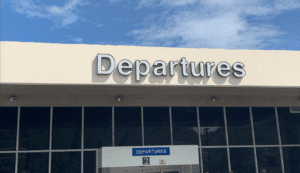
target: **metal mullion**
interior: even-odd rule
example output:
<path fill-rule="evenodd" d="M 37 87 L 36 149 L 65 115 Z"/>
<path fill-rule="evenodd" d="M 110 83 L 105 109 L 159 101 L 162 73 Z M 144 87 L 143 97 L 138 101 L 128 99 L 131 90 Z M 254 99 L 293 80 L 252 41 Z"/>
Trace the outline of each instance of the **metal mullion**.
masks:
<path fill-rule="evenodd" d="M 264 147 L 280 147 L 280 145 L 256 145 L 256 147 L 261 147 L 259 148 Z"/>
<path fill-rule="evenodd" d="M 83 173 L 84 163 L 84 149 L 83 151 L 84 147 L 84 107 L 82 107 L 82 130 L 81 137 L 82 135 L 81 142 L 81 173 Z"/>
<path fill-rule="evenodd" d="M 98 162 L 99 153 L 97 149 L 96 152 L 96 173 L 98 173 L 99 169 L 98 163 L 99 161 Z"/>
<path fill-rule="evenodd" d="M 285 173 L 284 167 L 283 156 L 282 150 L 281 137 L 279 124 L 278 115 L 277 107 L 275 107 L 275 114 L 276 120 L 277 130 L 279 143 L 280 147 L 279 145 L 280 154 L 281 162 L 282 169 L 282 173 Z"/>
<path fill-rule="evenodd" d="M 79 149 L 63 149 L 59 150 L 51 150 L 51 152 L 80 152 L 83 150 Z"/>
<path fill-rule="evenodd" d="M 171 141 L 171 145 L 173 145 L 173 136 L 172 123 L 172 114 L 171 107 L 169 107 L 169 115 L 170 125 L 170 129 Z"/>
<path fill-rule="evenodd" d="M 229 146 L 229 148 L 253 148 L 253 145 L 231 145 L 233 146 Z"/>
<path fill-rule="evenodd" d="M 16 151 L 0 151 L 0 153 L 5 153 L 3 154 L 10 153 L 16 153 Z"/>
<path fill-rule="evenodd" d="M 100 148 L 95 148 L 93 149 L 82 149 L 85 151 L 96 151 Z"/>
<path fill-rule="evenodd" d="M 200 168 L 202 173 L 203 173 L 203 165 L 202 152 L 201 137 L 200 131 L 201 133 L 200 126 L 200 122 L 199 111 L 199 107 L 197 107 L 197 118 L 198 132 L 199 144 L 200 154 L 199 152 L 200 158 L 200 164 L 201 168 Z"/>
<path fill-rule="evenodd" d="M 297 146 L 297 144 L 295 145 L 282 145 L 280 146 L 287 147 L 300 147 L 299 143 Z"/>
<path fill-rule="evenodd" d="M 15 166 L 15 173 L 19 172 L 18 171 L 18 156 L 19 142 L 19 131 L 20 127 L 19 129 L 20 125 L 20 110 L 21 112 L 20 107 L 18 107 L 18 113 L 17 126 L 17 130 L 16 145 L 16 151 Z"/>
<path fill-rule="evenodd" d="M 141 107 L 141 120 L 142 134 L 142 146 L 144 146 L 144 126 L 143 113 L 143 107 Z"/>
<path fill-rule="evenodd" d="M 51 173 L 51 163 L 52 155 L 51 151 L 52 147 L 52 131 L 53 117 L 53 107 L 50 107 L 50 134 L 49 139 L 50 137 L 49 142 L 49 164 L 48 168 L 49 166 L 48 172 Z"/>
<path fill-rule="evenodd" d="M 114 146 L 114 135 L 115 137 L 114 132 L 114 107 L 112 107 L 112 146 Z"/>
<path fill-rule="evenodd" d="M 231 167 L 230 156 L 229 144 L 228 135 L 227 124 L 226 113 L 226 109 L 224 106 L 223 108 L 224 122 L 225 126 L 225 130 L 226 140 L 227 150 L 228 164 L 229 171 L 231 171 Z"/>
<path fill-rule="evenodd" d="M 257 147 L 255 142 L 255 138 L 254 127 L 253 122 L 252 109 L 253 108 L 249 107 L 250 115 L 251 128 L 252 132 L 253 145 L 254 153 L 255 165 L 256 173 L 258 173 L 258 167 L 257 156 L 256 147 Z"/>

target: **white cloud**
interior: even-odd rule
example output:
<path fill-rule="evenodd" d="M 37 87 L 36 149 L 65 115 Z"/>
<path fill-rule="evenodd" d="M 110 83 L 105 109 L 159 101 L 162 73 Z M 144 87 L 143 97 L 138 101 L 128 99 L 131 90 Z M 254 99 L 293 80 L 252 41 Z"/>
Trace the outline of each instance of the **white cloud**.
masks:
<path fill-rule="evenodd" d="M 83 42 L 83 38 L 81 38 L 75 37 L 77 38 L 72 38 L 71 40 L 78 43 L 82 43 Z"/>
<path fill-rule="evenodd" d="M 134 36 L 136 43 L 145 46 L 169 46 L 207 48 L 243 49 L 262 49 L 273 41 L 276 41 L 275 37 L 284 33 L 279 31 L 276 27 L 266 24 L 254 25 L 246 21 L 244 17 L 249 15 L 261 17 L 273 16 L 286 10 L 291 10 L 296 8 L 300 8 L 300 1 L 295 1 L 291 0 L 288 2 L 276 1 L 272 4 L 257 0 L 251 1 L 229 0 L 188 0 L 179 2 L 175 1 L 163 0 L 153 2 L 149 0 L 141 0 L 139 6 L 140 7 L 153 5 L 151 7 L 160 6 L 164 6 L 165 12 L 163 12 L 159 15 L 150 15 L 144 25 L 144 29 L 137 29 L 129 32 L 129 35 Z M 193 4 L 187 11 L 186 8 L 172 8 L 172 13 L 169 12 L 169 8 L 176 6 L 181 3 L 183 5 Z"/>
<path fill-rule="evenodd" d="M 21 14 L 27 15 L 27 17 L 36 17 L 45 18 L 51 20 L 55 22 L 56 27 L 64 27 L 68 25 L 77 21 L 77 20 L 81 18 L 76 14 L 73 12 L 77 7 L 78 5 L 82 6 L 87 4 L 79 0 L 71 0 L 66 2 L 63 7 L 55 6 L 36 5 L 38 4 L 32 0 L 12 0 L 11 2 L 12 6 L 11 7 L 17 12 Z"/>

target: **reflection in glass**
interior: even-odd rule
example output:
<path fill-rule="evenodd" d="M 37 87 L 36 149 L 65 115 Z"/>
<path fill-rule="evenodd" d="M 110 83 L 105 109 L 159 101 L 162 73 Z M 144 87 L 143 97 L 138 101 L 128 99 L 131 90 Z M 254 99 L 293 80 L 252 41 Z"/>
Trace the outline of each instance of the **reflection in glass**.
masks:
<path fill-rule="evenodd" d="M 48 150 L 49 148 L 49 142 L 50 120 L 50 107 L 21 107 L 20 116 L 20 123 L 19 146 L 19 150 Z"/>
<path fill-rule="evenodd" d="M 230 154 L 231 164 L 231 168 L 234 173 L 254 173 L 255 171 L 254 151 L 254 149 L 252 148 L 230 148 Z"/>
<path fill-rule="evenodd" d="M 100 148 L 104 146 L 112 146 L 112 107 L 85 107 L 84 110 L 84 148 Z"/>
<path fill-rule="evenodd" d="M 16 154 L 14 153 L 0 153 L 0 172 L 3 173 L 14 173 L 15 171 L 15 158 Z"/>
<path fill-rule="evenodd" d="M 285 173 L 296 173 L 300 172 L 300 147 L 282 147 L 282 151 L 283 155 L 284 165 Z"/>
<path fill-rule="evenodd" d="M 201 141 L 201 145 L 204 146 L 211 146 L 226 145 L 225 130 L 224 118 L 223 109 L 222 107 L 199 107 L 200 127 Z"/>
<path fill-rule="evenodd" d="M 217 173 L 217 172 L 222 173 L 228 173 L 228 164 L 227 149 L 223 148 L 202 148 L 203 166 L 203 168 L 204 172 Z"/>
<path fill-rule="evenodd" d="M 250 117 L 250 112 L 248 107 L 227 107 L 226 110 L 227 125 L 228 133 L 229 145 L 251 145 L 253 144 L 252 139 L 252 135 Z"/>
<path fill-rule="evenodd" d="M 173 144 L 176 145 L 199 145 L 198 133 L 197 114 L 197 108 L 195 107 L 172 107 L 172 120 L 173 140 Z"/>
<path fill-rule="evenodd" d="M 81 114 L 82 114 L 81 107 L 54 107 L 53 110 L 53 120 L 52 141 L 52 149 L 77 149 L 81 148 L 81 130 L 82 132 L 81 125 L 82 127 L 81 121 L 82 123 Z"/>
<path fill-rule="evenodd" d="M 258 168 L 259 172 L 261 172 L 266 169 L 267 173 L 281 173 L 281 165 L 279 149 L 278 147 L 271 147 L 267 148 L 266 147 L 262 148 L 256 148 L 257 154 Z"/>
<path fill-rule="evenodd" d="M 96 171 L 96 152 L 94 151 L 85 151 L 84 154 L 84 173 L 95 173 Z"/>
<path fill-rule="evenodd" d="M 115 146 L 141 146 L 142 144 L 142 138 L 141 117 L 141 107 L 115 107 L 114 110 L 114 114 L 115 122 L 114 120 L 115 126 L 115 131 L 114 136 L 115 134 Z"/>
<path fill-rule="evenodd" d="M 143 110 L 144 118 L 143 116 L 144 124 L 144 135 L 145 145 L 170 145 L 171 143 L 170 125 L 169 112 L 169 107 L 144 107 Z"/>
<path fill-rule="evenodd" d="M 49 153 L 19 153 L 18 158 L 19 159 L 18 164 L 18 172 L 23 173 L 48 173 L 49 159 Z"/>
<path fill-rule="evenodd" d="M 280 129 L 281 139 L 283 145 L 290 144 L 300 144 L 300 113 L 290 113 L 290 111 L 289 107 L 279 107 L 281 108 L 277 108 L 278 112 L 278 116 Z"/>
<path fill-rule="evenodd" d="M 279 144 L 278 139 L 277 129 L 276 122 L 275 112 L 275 108 L 271 107 L 272 108 L 263 107 L 265 108 L 259 107 L 254 107 L 256 108 L 252 108 L 253 121 L 255 136 L 256 145 L 274 145 Z"/>
<path fill-rule="evenodd" d="M 81 152 L 52 152 L 51 167 L 51 173 L 81 173 Z"/>
<path fill-rule="evenodd" d="M 16 150 L 16 141 L 17 131 L 18 111 L 18 107 L 0 107 L 0 113 L 1 117 L 5 117 L 0 121 L 0 151 Z"/>

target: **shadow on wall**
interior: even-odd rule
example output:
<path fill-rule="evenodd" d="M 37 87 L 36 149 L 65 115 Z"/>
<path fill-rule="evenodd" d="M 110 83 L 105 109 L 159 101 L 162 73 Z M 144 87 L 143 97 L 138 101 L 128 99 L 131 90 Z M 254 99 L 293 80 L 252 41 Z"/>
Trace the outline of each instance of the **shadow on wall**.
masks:
<path fill-rule="evenodd" d="M 158 76 L 154 75 L 154 69 L 161 65 L 155 66 L 150 63 L 150 70 L 148 74 L 144 76 L 142 74 L 140 77 L 140 81 L 136 81 L 136 66 L 135 61 L 130 63 L 132 63 L 132 69 L 123 69 L 123 72 L 132 71 L 130 75 L 124 75 L 120 74 L 118 70 L 118 66 L 119 62 L 115 61 L 115 67 L 112 73 L 108 74 L 98 74 L 98 59 L 97 55 L 92 62 L 92 83 L 105 84 L 109 79 L 118 84 L 126 84 L 124 83 L 138 85 L 145 83 L 149 84 L 169 84 L 172 80 L 176 80 L 176 83 L 180 84 L 197 85 L 206 85 L 210 79 L 214 84 L 218 85 L 222 85 L 226 83 L 227 80 L 230 85 L 239 85 L 243 78 L 238 78 L 233 75 L 234 70 L 231 67 L 229 76 L 225 77 L 220 76 L 217 71 L 216 68 L 219 62 L 215 62 L 215 64 L 212 68 L 210 77 L 207 76 L 207 71 L 205 63 L 204 66 L 204 76 L 200 76 L 196 77 L 192 75 L 191 69 L 191 65 L 189 61 L 186 69 L 188 76 L 183 76 L 182 70 L 181 59 L 177 60 L 179 64 L 174 67 L 174 76 L 170 76 L 170 66 L 169 62 L 165 62 L 166 64 L 166 74 L 168 75 L 162 76 L 164 75 Z M 103 57 L 102 62 L 102 70 L 105 71 L 109 70 L 111 63 L 109 59 Z M 195 70 L 198 75 L 199 71 L 200 62 L 195 62 Z M 140 71 L 141 73 L 145 72 L 146 68 L 145 64 L 140 64 Z M 158 70 L 158 74 L 162 72 L 162 70 Z M 230 64 L 231 66 L 234 64 Z"/>

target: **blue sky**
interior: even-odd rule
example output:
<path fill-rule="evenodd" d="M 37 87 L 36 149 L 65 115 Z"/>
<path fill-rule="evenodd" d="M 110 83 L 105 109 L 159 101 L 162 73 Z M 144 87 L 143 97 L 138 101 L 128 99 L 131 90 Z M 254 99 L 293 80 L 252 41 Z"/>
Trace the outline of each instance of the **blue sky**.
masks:
<path fill-rule="evenodd" d="M 1 41 L 10 41 L 56 43 L 118 45 L 150 46 L 157 47 L 215 48 L 228 49 L 248 49 L 271 50 L 300 50 L 300 0 L 231 0 L 132 0 L 128 1 L 122 0 L 1 0 Z"/>

